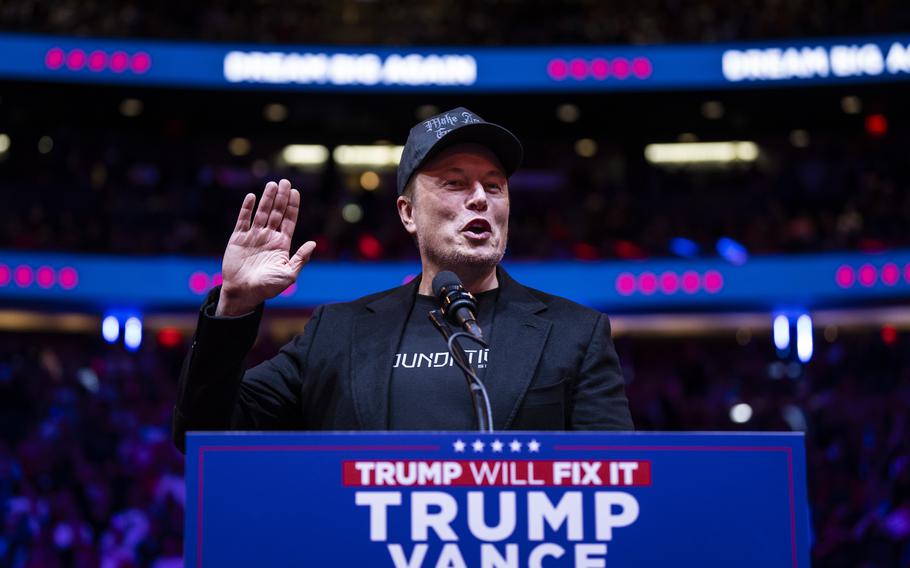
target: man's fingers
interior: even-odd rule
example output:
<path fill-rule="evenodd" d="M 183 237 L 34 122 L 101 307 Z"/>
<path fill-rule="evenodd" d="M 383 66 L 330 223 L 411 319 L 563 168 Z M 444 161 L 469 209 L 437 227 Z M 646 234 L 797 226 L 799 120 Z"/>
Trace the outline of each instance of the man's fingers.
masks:
<path fill-rule="evenodd" d="M 283 219 L 281 223 L 281 232 L 287 236 L 292 237 L 294 232 L 295 226 L 298 219 L 299 208 L 301 199 L 299 191 L 296 189 L 291 189 L 286 211 Z"/>
<path fill-rule="evenodd" d="M 316 243 L 313 241 L 307 241 L 302 245 L 290 260 L 291 266 L 295 273 L 299 273 L 302 268 L 309 260 L 313 252 L 316 247 Z"/>
<path fill-rule="evenodd" d="M 265 187 L 256 212 L 253 222 L 253 227 L 265 227 L 272 209 L 276 194 L 279 186 L 274 182 L 268 182 Z"/>
<path fill-rule="evenodd" d="M 250 193 L 245 196 L 242 204 L 234 230 L 234 232 L 247 231 L 250 227 L 250 223 L 256 199 L 254 194 Z"/>
<path fill-rule="evenodd" d="M 289 180 L 281 179 L 278 185 L 277 193 L 274 200 L 273 206 L 268 218 L 267 227 L 276 231 L 279 229 L 287 207 L 291 189 Z"/>

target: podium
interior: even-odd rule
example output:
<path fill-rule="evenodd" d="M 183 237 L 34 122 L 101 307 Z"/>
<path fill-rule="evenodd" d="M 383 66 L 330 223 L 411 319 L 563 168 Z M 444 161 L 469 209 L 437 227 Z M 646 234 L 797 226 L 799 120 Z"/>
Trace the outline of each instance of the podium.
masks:
<path fill-rule="evenodd" d="M 462 432 L 432 433 L 191 433 L 187 434 L 185 564 L 186 568 L 359 567 L 660 567 L 809 567 L 809 524 L 805 474 L 804 436 L 800 433 L 670 433 L 504 432 L 492 433 Z"/>

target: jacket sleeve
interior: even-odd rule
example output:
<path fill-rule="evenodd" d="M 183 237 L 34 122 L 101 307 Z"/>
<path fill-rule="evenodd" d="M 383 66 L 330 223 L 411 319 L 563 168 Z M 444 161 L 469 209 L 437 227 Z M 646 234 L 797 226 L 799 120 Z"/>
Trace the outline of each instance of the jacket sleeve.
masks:
<path fill-rule="evenodd" d="M 571 422 L 571 429 L 576 430 L 633 430 L 634 428 L 625 392 L 625 384 L 618 358 L 611 336 L 611 329 L 608 316 L 600 314 L 595 324 L 592 336 L 582 361 L 579 373 L 574 386 Z"/>
<path fill-rule="evenodd" d="M 185 433 L 194 430 L 249 430 L 294 429 L 300 421 L 300 396 L 304 366 L 310 340 L 318 324 L 319 308 L 303 334 L 283 347 L 275 357 L 244 372 L 245 360 L 256 339 L 263 310 L 262 304 L 249 314 L 236 317 L 218 317 L 214 315 L 221 288 L 215 288 L 209 294 L 199 313 L 196 332 L 181 370 L 172 425 L 174 443 L 180 451 L 185 451 Z"/>

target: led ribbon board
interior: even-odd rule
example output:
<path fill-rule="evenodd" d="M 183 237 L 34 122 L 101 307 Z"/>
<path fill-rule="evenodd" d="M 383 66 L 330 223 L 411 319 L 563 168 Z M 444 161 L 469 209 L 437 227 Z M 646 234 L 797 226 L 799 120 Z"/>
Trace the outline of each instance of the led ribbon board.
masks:
<path fill-rule="evenodd" d="M 392 49 L 367 46 L 358 49 L 317 46 L 230 45 L 201 43 L 99 39 L 13 34 L 0 34 L 0 78 L 51 81 L 213 88 L 247 88 L 322 91 L 434 91 L 523 92 L 687 89 L 896 81 L 910 79 L 910 35 L 856 37 L 822 40 L 811 39 L 727 44 L 593 47 Z"/>
<path fill-rule="evenodd" d="M 566 433 L 503 432 L 496 434 L 460 433 L 194 434 L 187 435 L 185 564 L 188 568 L 270 566 L 473 567 L 643 566 L 767 568 L 809 567 L 809 532 L 803 433 L 734 434 Z"/>
<path fill-rule="evenodd" d="M 743 265 L 733 265 L 718 259 L 666 259 L 630 262 L 614 261 L 605 262 L 507 261 L 503 264 L 513 277 L 525 285 L 564 296 L 586 305 L 614 313 L 682 309 L 754 309 L 813 308 L 861 305 L 865 303 L 906 301 L 910 296 L 910 249 L 875 254 L 853 253 L 751 257 Z M 0 302 L 7 305 L 27 302 L 63 306 L 88 306 L 100 309 L 196 309 L 210 288 L 221 283 L 219 260 L 184 257 L 127 257 L 0 251 Z M 268 304 L 280 308 L 311 308 L 326 302 L 345 301 L 403 284 L 416 276 L 421 267 L 415 262 L 353 263 L 313 261 L 302 271 L 300 280 Z"/>

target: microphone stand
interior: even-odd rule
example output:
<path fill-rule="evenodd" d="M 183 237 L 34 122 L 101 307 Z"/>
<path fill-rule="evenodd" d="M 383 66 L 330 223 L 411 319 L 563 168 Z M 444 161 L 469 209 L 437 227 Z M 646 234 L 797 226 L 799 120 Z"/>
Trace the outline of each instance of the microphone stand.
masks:
<path fill-rule="evenodd" d="M 455 362 L 463 372 L 467 381 L 479 432 L 493 432 L 492 412 L 488 395 L 485 387 L 477 375 L 461 345 L 456 341 L 460 337 L 465 337 L 485 347 L 489 347 L 488 343 L 482 339 L 465 332 L 459 332 L 451 334 L 440 309 L 429 311 L 428 317 L 447 342 L 449 352 Z"/>

